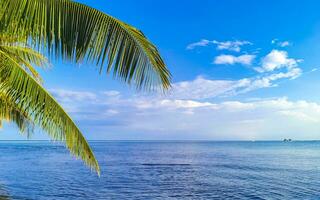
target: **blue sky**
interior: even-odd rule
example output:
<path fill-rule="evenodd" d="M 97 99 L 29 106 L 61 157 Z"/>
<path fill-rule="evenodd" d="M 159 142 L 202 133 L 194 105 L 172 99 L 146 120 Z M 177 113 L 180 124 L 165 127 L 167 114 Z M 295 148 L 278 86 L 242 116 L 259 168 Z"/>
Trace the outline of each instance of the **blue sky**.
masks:
<path fill-rule="evenodd" d="M 120 19 L 142 30 L 145 34 L 159 49 L 173 76 L 173 89 L 166 95 L 137 93 L 134 89 L 113 80 L 110 76 L 98 75 L 96 67 L 86 64 L 74 64 L 51 61 L 53 69 L 41 71 L 46 86 L 64 106 L 80 127 L 88 139 L 197 139 L 220 140 L 254 140 L 281 139 L 285 137 L 296 139 L 319 139 L 320 135 L 320 63 L 320 1 L 312 1 L 239 1 L 235 0 L 217 1 L 212 0 L 204 1 L 150 1 L 144 0 L 130 1 L 112 0 L 106 1 L 90 0 L 79 0 L 78 2 L 84 3 Z M 23 139 L 11 125 L 6 125 L 0 135 L 0 139 Z M 34 134 L 33 139 L 47 139 L 41 132 Z"/>

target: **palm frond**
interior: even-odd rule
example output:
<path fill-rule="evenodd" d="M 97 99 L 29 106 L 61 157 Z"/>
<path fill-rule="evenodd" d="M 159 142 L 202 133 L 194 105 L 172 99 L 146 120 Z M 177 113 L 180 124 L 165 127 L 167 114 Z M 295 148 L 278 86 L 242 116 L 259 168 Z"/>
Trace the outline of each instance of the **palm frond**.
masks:
<path fill-rule="evenodd" d="M 81 62 L 85 61 L 95 63 L 99 68 L 100 73 L 104 70 L 108 73 L 113 73 L 114 77 L 118 78 L 122 81 L 135 84 L 138 89 L 154 89 L 160 87 L 167 90 L 170 86 L 170 74 L 157 49 L 144 35 L 141 31 L 121 21 L 88 6 L 68 0 L 1 0 L 0 6 L 0 10 L 7 10 L 0 15 L 3 26 L 15 26 L 15 33 L 19 32 L 26 33 L 26 42 L 31 42 L 39 48 L 45 48 L 51 55 L 72 61 Z"/>
<path fill-rule="evenodd" d="M 24 41 L 26 36 L 23 32 L 19 32 L 18 34 L 12 34 L 12 29 L 6 29 L 2 30 L 0 27 L 0 50 L 8 56 L 9 56 L 17 62 L 25 67 L 29 73 L 33 75 L 39 82 L 42 82 L 41 78 L 36 69 L 34 69 L 33 65 L 35 65 L 39 67 L 45 68 L 49 66 L 47 58 L 45 57 L 41 54 L 28 46 Z"/>
<path fill-rule="evenodd" d="M 99 166 L 90 147 L 78 128 L 70 117 L 48 92 L 42 87 L 40 83 L 33 78 L 15 59 L 13 59 L 4 52 L 0 50 L 0 94 L 3 93 L 9 96 L 12 101 L 16 104 L 19 110 L 21 110 L 27 114 L 35 125 L 39 126 L 54 140 L 65 141 L 66 146 L 75 157 L 80 157 L 88 166 L 100 173 Z"/>
<path fill-rule="evenodd" d="M 8 122 L 13 122 L 17 125 L 19 129 L 22 134 L 27 134 L 28 136 L 33 132 L 34 126 L 34 125 L 29 115 L 25 112 L 18 108 L 18 105 L 13 102 L 8 96 L 3 93 L 0 93 L 0 126 L 2 126 L 2 121 L 4 120 Z"/>
<path fill-rule="evenodd" d="M 41 67 L 45 67 L 48 66 L 48 60 L 41 54 L 28 47 L 20 46 L 13 44 L 5 44 L 7 45 L 0 44 L 0 50 L 3 55 L 4 53 L 6 57 L 10 57 L 11 60 L 12 58 L 16 62 L 25 67 L 25 68 L 35 79 L 41 83 L 42 83 L 42 79 L 37 71 L 33 66 L 34 65 Z"/>

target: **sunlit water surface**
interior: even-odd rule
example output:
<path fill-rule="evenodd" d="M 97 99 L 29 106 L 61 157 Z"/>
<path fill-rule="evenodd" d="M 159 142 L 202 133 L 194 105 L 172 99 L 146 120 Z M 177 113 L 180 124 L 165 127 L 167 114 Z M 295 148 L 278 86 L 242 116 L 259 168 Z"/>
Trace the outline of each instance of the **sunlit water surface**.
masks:
<path fill-rule="evenodd" d="M 73 159 L 64 147 L 56 143 L 27 141 L 23 142 L 10 142 L 2 141 L 0 145 L 0 199 L 90 199 L 94 200 L 105 199 L 320 199 L 320 142 L 166 142 L 110 142 L 90 142 L 102 169 L 100 178 L 83 165 L 81 161 Z"/>

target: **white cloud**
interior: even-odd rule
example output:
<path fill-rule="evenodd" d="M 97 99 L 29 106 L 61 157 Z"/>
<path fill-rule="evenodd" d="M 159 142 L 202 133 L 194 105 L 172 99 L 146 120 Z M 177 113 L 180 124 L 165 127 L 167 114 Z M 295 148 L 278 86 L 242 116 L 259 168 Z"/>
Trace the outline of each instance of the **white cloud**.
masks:
<path fill-rule="evenodd" d="M 241 41 L 237 40 L 233 41 L 226 41 L 220 42 L 215 40 L 213 41 L 212 42 L 212 43 L 217 45 L 217 49 L 220 50 L 227 50 L 231 51 L 240 52 L 241 50 L 241 46 L 246 45 L 251 45 L 252 43 L 248 41 Z"/>
<path fill-rule="evenodd" d="M 190 81 L 186 81 L 174 83 L 171 91 L 168 96 L 169 98 L 192 99 L 209 99 L 217 97 L 233 96 L 239 94 L 241 94 L 260 89 L 265 88 L 274 87 L 278 86 L 277 81 L 281 79 L 287 79 L 292 80 L 302 75 L 302 71 L 299 67 L 289 68 L 286 72 L 280 72 L 268 73 L 261 76 L 258 76 L 236 80 L 214 80 L 206 79 L 200 76 L 194 80 Z"/>
<path fill-rule="evenodd" d="M 61 89 L 51 89 L 50 92 L 59 100 L 64 102 L 73 101 L 91 101 L 96 99 L 96 94 L 91 92 L 83 91 L 76 91 Z"/>
<path fill-rule="evenodd" d="M 196 80 L 189 81 L 185 81 L 174 83 L 173 86 L 172 90 L 170 93 L 169 97 L 171 98 L 192 99 L 201 99 L 212 98 L 218 96 L 224 95 L 225 94 L 234 88 L 238 83 L 238 81 L 220 80 L 212 80 L 206 79 L 200 76 L 195 79 Z"/>
<path fill-rule="evenodd" d="M 210 107 L 214 107 L 214 104 L 207 102 L 200 102 L 189 100 L 173 100 L 165 99 L 158 102 L 160 103 L 159 107 L 176 108 L 193 108 Z"/>
<path fill-rule="evenodd" d="M 101 93 L 107 96 L 119 96 L 120 94 L 120 92 L 119 91 L 112 90 L 108 91 L 104 91 Z"/>
<path fill-rule="evenodd" d="M 275 73 L 268 75 L 266 75 L 262 77 L 253 78 L 251 79 L 247 79 L 247 83 L 245 87 L 240 88 L 235 94 L 244 93 L 263 88 L 274 87 L 279 86 L 275 83 L 274 82 L 280 79 L 286 79 L 284 78 L 295 79 L 302 75 L 302 70 L 299 68 L 293 68 L 286 72 L 283 72 Z"/>
<path fill-rule="evenodd" d="M 320 105 L 315 103 L 303 101 L 289 101 L 286 97 L 273 100 L 263 100 L 252 102 L 229 101 L 218 103 L 212 103 L 205 106 L 191 108 L 187 107 L 181 108 L 180 104 L 189 104 L 182 101 L 173 109 L 174 103 L 158 109 L 146 109 L 144 115 L 143 119 L 148 120 L 141 124 L 135 124 L 134 127 L 141 130 L 150 131 L 154 129 L 161 132 L 161 127 L 170 127 L 165 130 L 173 134 L 177 132 L 188 134 L 192 134 L 194 138 L 228 139 L 266 139 L 264 138 L 280 139 L 284 137 L 303 138 L 310 134 L 314 134 L 318 132 L 318 124 L 320 117 Z M 144 130 L 144 124 L 152 124 L 153 128 L 149 127 Z M 153 121 L 151 117 L 147 115 L 156 116 L 158 120 Z M 285 127 L 281 125 L 286 124 L 288 125 Z"/>
<path fill-rule="evenodd" d="M 177 105 L 172 101 L 159 109 L 156 105 L 145 109 L 143 117 L 141 116 L 145 121 L 141 124 L 132 125 L 137 129 L 149 132 L 155 131 L 160 132 L 168 131 L 172 134 L 181 133 L 188 134 L 192 134 L 194 138 L 199 138 L 203 137 L 207 139 L 255 139 L 276 138 L 280 139 L 284 137 L 304 137 L 307 135 L 298 135 L 301 130 L 308 129 L 313 133 L 317 133 L 317 123 L 320 116 L 320 105 L 315 103 L 303 101 L 289 101 L 286 97 L 273 100 L 263 100 L 251 102 L 230 101 L 218 103 L 209 103 L 205 106 L 193 107 L 181 107 L 180 104 L 189 104 L 186 102 L 182 101 Z M 156 117 L 159 120 L 154 120 L 149 116 Z M 164 130 L 160 127 L 171 127 Z M 310 134 L 310 132 L 303 132 L 303 134 Z M 282 124 L 288 124 L 284 128 Z M 148 127 L 146 124 L 153 125 Z M 196 104 L 195 100 L 192 104 Z M 272 135 L 276 133 L 280 135 Z"/>
<path fill-rule="evenodd" d="M 113 109 L 110 109 L 106 110 L 105 114 L 110 115 L 115 115 L 119 113 L 119 111 Z"/>
<path fill-rule="evenodd" d="M 216 45 L 218 50 L 225 50 L 239 52 L 241 51 L 241 47 L 245 45 L 252 45 L 252 43 L 248 41 L 242 41 L 238 40 L 230 41 L 223 41 L 211 40 L 203 39 L 199 41 L 194 43 L 189 44 L 186 48 L 187 50 L 191 50 L 197 47 L 203 47 L 207 46 L 211 44 L 215 44 Z"/>
<path fill-rule="evenodd" d="M 285 41 L 281 42 L 279 44 L 280 47 L 284 47 L 292 45 L 289 43 L 291 42 Z"/>
<path fill-rule="evenodd" d="M 296 59 L 290 58 L 288 57 L 288 53 L 285 51 L 276 50 L 272 50 L 271 52 L 264 57 L 262 59 L 261 63 L 261 67 L 254 68 L 257 70 L 257 71 L 262 73 L 265 72 L 270 72 L 278 69 L 285 68 L 291 69 L 296 67 L 299 65 L 297 64 L 303 61 L 300 59 Z"/>
<path fill-rule="evenodd" d="M 298 77 L 302 74 L 302 70 L 299 68 L 291 68 L 289 71 L 285 72 L 283 72 L 272 74 L 266 77 L 271 81 L 278 80 L 278 79 L 287 78 L 294 79 Z"/>
<path fill-rule="evenodd" d="M 248 79 L 247 87 L 241 89 L 238 93 L 244 93 L 261 88 L 274 87 L 278 85 L 274 82 L 280 79 L 294 79 L 302 75 L 302 69 L 297 66 L 303 60 L 290 58 L 289 59 L 287 51 L 272 50 L 271 52 L 261 59 L 261 66 L 254 69 L 263 75 Z"/>
<path fill-rule="evenodd" d="M 308 72 L 314 72 L 318 71 L 318 68 L 313 68 L 313 69 Z"/>
<path fill-rule="evenodd" d="M 283 110 L 285 111 L 279 111 L 279 113 L 287 117 L 288 117 L 299 120 L 300 121 L 306 121 L 315 122 L 319 122 L 319 119 L 311 117 L 311 116 L 303 112 L 287 110 Z"/>
<path fill-rule="evenodd" d="M 204 39 L 201 40 L 201 41 L 189 44 L 186 48 L 186 49 L 191 50 L 195 48 L 196 47 L 203 47 L 208 45 L 212 42 L 211 41 Z"/>
<path fill-rule="evenodd" d="M 239 56 L 227 55 L 220 55 L 216 57 L 215 58 L 213 62 L 215 64 L 227 64 L 231 65 L 239 63 L 239 64 L 246 65 L 251 65 L 255 57 L 255 55 L 243 55 Z"/>
<path fill-rule="evenodd" d="M 277 39 L 273 39 L 271 42 L 271 43 L 276 45 L 280 47 L 284 47 L 291 46 L 291 43 L 288 41 L 280 41 Z"/>

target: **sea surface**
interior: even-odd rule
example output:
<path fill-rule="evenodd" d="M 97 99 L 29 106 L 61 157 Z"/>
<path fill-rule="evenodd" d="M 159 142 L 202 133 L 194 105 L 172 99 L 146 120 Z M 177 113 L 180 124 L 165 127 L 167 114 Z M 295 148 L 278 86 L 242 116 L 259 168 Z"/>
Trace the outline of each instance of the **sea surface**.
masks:
<path fill-rule="evenodd" d="M 76 199 L 90 200 L 109 199 L 200 199 L 320 199 L 320 142 L 270 142 L 224 142 L 142 141 L 116 141 L 90 142 L 102 169 L 100 178 L 83 165 L 81 161 L 73 158 L 61 144 L 44 141 L 1 141 L 0 146 L 0 199 L 65 199 L 69 200 Z"/>

